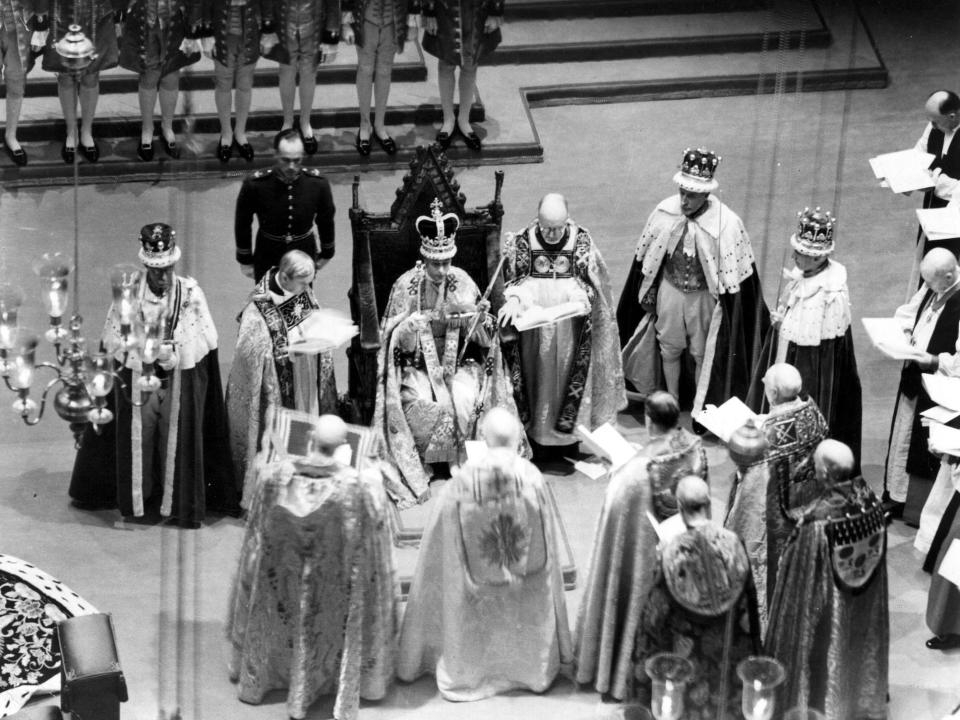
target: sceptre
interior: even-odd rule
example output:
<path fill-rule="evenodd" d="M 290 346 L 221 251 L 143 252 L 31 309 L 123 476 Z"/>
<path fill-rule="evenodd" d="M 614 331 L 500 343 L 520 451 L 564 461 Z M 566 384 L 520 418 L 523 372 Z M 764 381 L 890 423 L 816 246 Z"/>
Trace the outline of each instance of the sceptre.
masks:
<path fill-rule="evenodd" d="M 506 258 L 506 254 L 502 254 L 495 271 L 489 281 L 488 285 L 481 298 L 480 304 L 488 299 L 501 272 Z M 464 344 L 457 358 L 457 367 L 462 363 L 467 347 L 467 341 L 476 329 L 481 317 L 481 313 L 477 312 L 470 325 L 464 339 Z M 514 235 L 511 233 L 507 233 L 508 237 Z"/>

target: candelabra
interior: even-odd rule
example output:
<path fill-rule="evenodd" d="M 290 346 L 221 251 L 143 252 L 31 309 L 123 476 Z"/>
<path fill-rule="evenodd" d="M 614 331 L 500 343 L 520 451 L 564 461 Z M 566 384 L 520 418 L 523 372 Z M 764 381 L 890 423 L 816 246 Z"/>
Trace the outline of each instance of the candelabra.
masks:
<path fill-rule="evenodd" d="M 56 362 L 36 362 L 39 335 L 19 324 L 19 313 L 25 297 L 21 289 L 9 284 L 0 284 L 0 373 L 8 389 L 18 395 L 12 406 L 27 426 L 35 426 L 42 419 L 49 394 L 56 386 L 60 387 L 53 397 L 53 406 L 58 415 L 68 422 L 78 445 L 88 422 L 97 431 L 114 418 L 106 403 L 118 379 L 113 354 L 88 352 L 81 332 L 83 319 L 79 313 L 79 283 L 74 283 L 74 312 L 64 328 L 63 321 L 68 304 L 70 277 L 79 263 L 78 167 L 75 153 L 73 170 L 74 230 L 73 261 L 60 253 L 46 253 L 32 267 L 41 282 L 41 297 L 50 322 L 44 336 L 54 347 Z M 107 348 L 112 353 L 122 351 L 124 365 L 131 350 L 136 349 L 145 369 L 137 387 L 147 396 L 160 385 L 152 369 L 162 343 L 163 318 L 146 321 L 140 317 L 137 290 L 140 280 L 139 269 L 131 265 L 115 266 L 111 276 L 114 304 L 120 316 L 120 347 Z M 96 56 L 93 45 L 77 25 L 71 25 L 64 37 L 54 45 L 77 88 L 82 74 Z M 29 395 L 39 370 L 51 371 L 55 375 L 42 389 L 39 405 Z"/>
<path fill-rule="evenodd" d="M 29 427 L 38 424 L 43 416 L 49 394 L 56 386 L 61 386 L 53 397 L 53 406 L 58 415 L 69 423 L 78 443 L 87 424 L 91 423 L 96 431 L 113 419 L 113 414 L 105 405 L 117 381 L 123 391 L 127 387 L 115 370 L 115 355 L 122 355 L 122 365 L 126 364 L 130 352 L 135 350 L 142 364 L 142 374 L 136 383 L 145 399 L 130 404 L 141 406 L 160 385 L 153 367 L 163 352 L 164 317 L 144 318 L 140 311 L 137 292 L 141 278 L 140 270 L 134 265 L 116 265 L 111 273 L 114 308 L 119 317 L 119 339 L 106 348 L 107 352 L 89 353 L 81 332 L 83 319 L 75 312 L 64 329 L 63 318 L 67 309 L 69 277 L 74 267 L 61 253 L 47 253 L 33 267 L 41 282 L 41 295 L 50 326 L 43 335 L 54 347 L 55 362 L 37 362 L 36 356 L 39 340 L 37 333 L 19 325 L 19 312 L 25 296 L 20 289 L 10 284 L 0 285 L 0 373 L 9 389 L 18 395 L 12 407 Z M 39 370 L 51 371 L 55 375 L 43 388 L 39 404 L 29 396 Z"/>

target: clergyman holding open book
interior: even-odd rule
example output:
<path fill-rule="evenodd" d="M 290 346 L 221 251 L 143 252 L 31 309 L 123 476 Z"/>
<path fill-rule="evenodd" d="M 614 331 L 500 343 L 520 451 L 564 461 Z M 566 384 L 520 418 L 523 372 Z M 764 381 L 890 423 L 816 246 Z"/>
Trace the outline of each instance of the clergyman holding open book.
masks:
<path fill-rule="evenodd" d="M 578 424 L 591 429 L 615 420 L 617 412 L 626 405 L 618 335 L 607 268 L 589 232 L 571 219 L 565 197 L 552 192 L 541 200 L 537 219 L 517 234 L 507 233 L 503 243 L 505 291 L 505 302 L 498 315 L 504 338 L 503 350 L 510 366 L 517 406 L 537 456 L 543 459 L 568 454 L 577 441 L 574 431 Z"/>

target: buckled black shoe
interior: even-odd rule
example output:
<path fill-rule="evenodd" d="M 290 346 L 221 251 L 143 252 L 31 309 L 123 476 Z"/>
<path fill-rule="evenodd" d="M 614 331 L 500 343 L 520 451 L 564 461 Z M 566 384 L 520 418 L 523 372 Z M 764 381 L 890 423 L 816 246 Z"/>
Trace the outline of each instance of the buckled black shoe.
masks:
<path fill-rule="evenodd" d="M 451 133 L 441 131 L 437 133 L 435 140 L 436 144 L 444 151 L 448 149 L 452 141 L 452 137 Z"/>
<path fill-rule="evenodd" d="M 79 147 L 80 152 L 87 161 L 91 163 L 95 163 L 99 160 L 100 154 L 99 148 L 96 142 L 94 141 L 93 145 L 89 146 L 84 145 L 81 143 Z"/>
<path fill-rule="evenodd" d="M 475 152 L 481 151 L 482 147 L 482 142 L 478 135 L 474 132 L 464 133 L 457 125 L 457 132 L 463 137 L 464 143 L 468 148 Z"/>
<path fill-rule="evenodd" d="M 220 162 L 225 164 L 231 159 L 232 155 L 232 145 L 218 144 L 216 155 Z"/>
<path fill-rule="evenodd" d="M 361 156 L 366 157 L 370 155 L 371 151 L 371 143 L 369 138 L 362 140 L 358 133 L 356 137 L 355 144 L 357 151 Z"/>
<path fill-rule="evenodd" d="M 154 150 L 151 142 L 149 145 L 142 142 L 138 145 L 137 151 L 137 155 L 140 160 L 146 162 L 152 161 L 154 157 Z"/>
<path fill-rule="evenodd" d="M 310 137 L 302 137 L 303 144 L 305 153 L 309 155 L 313 155 L 317 153 L 318 149 L 318 141 L 315 135 L 311 135 Z"/>
<path fill-rule="evenodd" d="M 389 155 L 394 155 L 397 151 L 397 146 L 393 138 L 389 136 L 382 138 L 374 131 L 372 135 L 382 149 Z"/>
<path fill-rule="evenodd" d="M 167 155 L 173 159 L 179 159 L 181 156 L 181 151 L 176 142 L 176 140 L 172 141 L 168 141 L 161 132 L 160 138 L 162 146 Z"/>
<path fill-rule="evenodd" d="M 65 164 L 73 164 L 75 160 L 75 154 L 76 150 L 75 147 L 68 147 L 65 140 L 61 149 L 61 156 Z"/>
<path fill-rule="evenodd" d="M 12 150 L 8 145 L 3 145 L 6 153 L 10 159 L 16 166 L 21 167 L 26 166 L 28 161 L 27 155 L 25 151 L 22 147 L 16 150 Z"/>
<path fill-rule="evenodd" d="M 249 142 L 241 144 L 237 144 L 239 156 L 248 162 L 252 162 L 254 158 L 254 150 L 252 146 Z"/>

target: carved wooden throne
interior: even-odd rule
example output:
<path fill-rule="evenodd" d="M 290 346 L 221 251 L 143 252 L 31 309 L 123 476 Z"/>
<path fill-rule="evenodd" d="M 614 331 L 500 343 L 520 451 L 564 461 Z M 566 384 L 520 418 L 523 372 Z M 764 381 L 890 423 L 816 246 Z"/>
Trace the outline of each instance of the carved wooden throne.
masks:
<path fill-rule="evenodd" d="M 393 284 L 400 275 L 411 268 L 419 258 L 420 239 L 415 227 L 416 217 L 430 214 L 430 203 L 439 197 L 443 213 L 455 212 L 462 221 L 457 236 L 457 253 L 452 264 L 465 270 L 483 292 L 499 263 L 501 226 L 503 210 L 500 198 L 504 172 L 496 170 L 494 198 L 488 205 L 468 209 L 445 154 L 435 146 L 416 148 L 416 155 L 389 211 L 385 213 L 369 212 L 359 206 L 359 176 L 355 177 L 353 185 L 353 203 L 349 213 L 353 238 L 353 274 L 349 297 L 352 318 L 360 330 L 348 349 L 350 413 L 352 421 L 368 425 L 371 420 L 375 402 L 378 352 L 380 344 L 380 321 Z M 502 280 L 498 280 L 490 298 L 495 313 L 502 302 Z"/>

